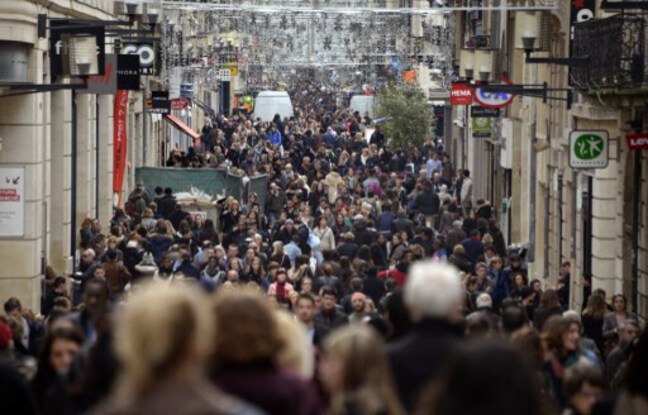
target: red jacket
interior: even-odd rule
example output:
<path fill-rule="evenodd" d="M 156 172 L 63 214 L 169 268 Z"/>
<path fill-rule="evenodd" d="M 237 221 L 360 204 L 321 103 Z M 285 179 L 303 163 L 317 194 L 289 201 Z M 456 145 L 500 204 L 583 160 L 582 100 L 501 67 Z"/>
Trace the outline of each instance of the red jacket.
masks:
<path fill-rule="evenodd" d="M 403 287 L 407 278 L 407 273 L 400 271 L 396 268 L 393 269 L 381 271 L 377 273 L 379 279 L 385 280 L 388 278 L 392 278 L 396 283 L 397 287 Z"/>

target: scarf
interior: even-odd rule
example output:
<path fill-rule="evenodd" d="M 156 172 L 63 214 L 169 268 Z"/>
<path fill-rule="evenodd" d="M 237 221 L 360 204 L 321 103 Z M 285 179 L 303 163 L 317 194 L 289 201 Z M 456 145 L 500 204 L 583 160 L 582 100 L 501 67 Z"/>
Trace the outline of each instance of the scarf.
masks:
<path fill-rule="evenodd" d="M 277 299 L 281 301 L 286 299 L 286 282 L 276 282 L 276 295 Z"/>

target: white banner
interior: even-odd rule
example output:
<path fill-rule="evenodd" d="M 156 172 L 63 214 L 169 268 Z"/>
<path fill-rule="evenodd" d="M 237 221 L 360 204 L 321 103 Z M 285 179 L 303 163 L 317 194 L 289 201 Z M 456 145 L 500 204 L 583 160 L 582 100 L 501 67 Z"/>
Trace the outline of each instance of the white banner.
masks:
<path fill-rule="evenodd" d="M 25 193 L 24 189 L 25 171 L 25 167 L 0 167 L 0 237 L 20 237 L 24 236 L 24 205 Z"/>

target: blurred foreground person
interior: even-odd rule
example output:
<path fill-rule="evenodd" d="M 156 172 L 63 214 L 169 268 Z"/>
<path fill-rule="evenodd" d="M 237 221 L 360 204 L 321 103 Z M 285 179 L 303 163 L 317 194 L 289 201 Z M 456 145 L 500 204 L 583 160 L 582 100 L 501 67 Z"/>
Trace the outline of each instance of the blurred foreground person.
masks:
<path fill-rule="evenodd" d="M 215 385 L 230 393 L 255 405 L 269 414 L 284 415 L 301 415 L 318 414 L 317 401 L 314 391 L 306 381 L 294 372 L 285 369 L 285 338 L 280 333 L 275 311 L 268 300 L 260 294 L 252 291 L 225 292 L 218 295 L 212 308 L 216 321 L 216 339 L 213 350 L 211 378 Z M 291 340 L 300 343 L 297 347 L 301 347 L 305 337 L 299 336 Z"/>
<path fill-rule="evenodd" d="M 639 339 L 630 358 L 625 375 L 624 384 L 622 391 L 617 401 L 614 411 L 614 415 L 638 415 L 648 413 L 648 330 L 644 330 Z"/>
<path fill-rule="evenodd" d="M 567 408 L 567 400 L 564 391 L 564 382 L 566 371 L 574 365 L 579 364 L 596 366 L 597 359 L 594 353 L 581 346 L 581 325 L 577 320 L 558 316 L 553 316 L 545 323 L 542 338 L 546 352 L 543 370 L 549 386 L 549 393 L 559 409 Z"/>
<path fill-rule="evenodd" d="M 395 393 L 387 361 L 384 355 L 380 338 L 371 328 L 359 325 L 345 327 L 335 331 L 325 340 L 323 349 L 324 355 L 320 365 L 321 376 L 326 387 L 331 395 L 331 401 L 330 414 L 335 415 L 396 415 L 405 414 Z"/>
<path fill-rule="evenodd" d="M 298 376 L 307 381 L 312 380 L 314 372 L 314 357 L 313 348 L 306 336 L 306 331 L 304 327 L 293 315 L 286 311 L 282 310 L 276 310 L 275 315 L 279 328 L 279 333 L 283 341 L 284 346 L 280 351 L 278 357 L 278 363 L 280 367 Z"/>
<path fill-rule="evenodd" d="M 563 413 L 563 415 L 590 415 L 592 408 L 596 401 L 602 397 L 607 385 L 606 384 L 602 371 L 598 368 L 594 366 L 586 364 L 576 364 L 566 372 L 564 387 L 568 402 L 568 407 Z"/>
<path fill-rule="evenodd" d="M 123 369 L 112 398 L 95 410 L 94 414 L 157 414 L 258 414 L 259 412 L 239 401 L 222 393 L 208 383 L 201 372 L 213 343 L 214 323 L 209 313 L 205 313 L 207 305 L 201 293 L 183 285 L 168 286 L 163 284 L 145 286 L 127 303 L 116 321 L 115 347 Z"/>
<path fill-rule="evenodd" d="M 457 353 L 443 372 L 442 376 L 432 384 L 422 397 L 418 414 L 451 415 L 543 415 L 547 413 L 542 407 L 536 375 L 527 361 L 514 346 L 497 342 L 480 342 L 470 344 Z"/>
<path fill-rule="evenodd" d="M 38 362 L 38 371 L 31 384 L 33 394 L 36 400 L 36 405 L 40 414 L 56 414 L 63 413 L 66 407 L 65 392 L 68 385 L 67 376 L 73 363 L 83 344 L 84 339 L 80 331 L 75 328 L 57 328 L 49 333 L 42 342 Z"/>
<path fill-rule="evenodd" d="M 456 323 L 461 317 L 461 305 L 464 295 L 458 270 L 450 265 L 431 260 L 415 262 L 410 268 L 408 279 L 404 288 L 404 302 L 414 323 L 412 330 L 398 341 L 389 345 L 387 352 L 400 400 L 406 409 L 410 411 L 414 408 L 422 387 L 434 379 L 460 339 L 462 330 Z"/>

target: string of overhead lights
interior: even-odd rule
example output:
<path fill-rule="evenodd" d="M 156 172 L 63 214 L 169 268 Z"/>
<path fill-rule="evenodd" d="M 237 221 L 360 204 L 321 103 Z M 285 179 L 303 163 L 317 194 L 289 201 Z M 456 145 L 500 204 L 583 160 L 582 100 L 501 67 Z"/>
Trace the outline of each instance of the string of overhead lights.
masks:
<path fill-rule="evenodd" d="M 212 10 L 235 11 L 243 10 L 260 13 L 267 13 L 288 12 L 309 14 L 318 13 L 349 14 L 356 15 L 365 13 L 416 15 L 429 15 L 450 13 L 454 11 L 485 11 L 489 10 L 530 11 L 553 10 L 558 6 L 560 0 L 435 0 L 427 3 L 425 7 L 415 7 L 414 1 L 364 0 L 314 0 L 308 1 L 296 0 L 164 0 L 165 9 L 199 10 L 206 11 Z M 404 2 L 409 7 L 401 7 Z"/>
<path fill-rule="evenodd" d="M 364 0 L 357 1 L 321 0 L 291 2 L 293 1 L 260 1 L 199 3 L 207 8 L 168 7 L 167 3 L 182 5 L 190 2 L 165 2 L 165 31 L 163 53 L 166 68 L 183 68 L 184 77 L 201 78 L 207 83 L 217 83 L 217 72 L 212 69 L 235 66 L 240 78 L 248 84 L 262 85 L 269 79 L 285 79 L 309 68 L 332 78 L 338 84 L 357 82 L 359 78 L 372 82 L 382 74 L 393 76 L 416 65 L 425 65 L 442 79 L 441 85 L 447 85 L 453 74 L 452 49 L 454 42 L 454 17 L 451 13 L 416 15 L 401 13 L 369 13 L 361 17 L 341 12 L 343 3 L 348 8 L 381 3 Z M 317 13 L 301 13 L 305 3 L 309 3 Z M 267 12 L 263 7 L 281 5 L 281 11 Z M 320 10 L 337 5 L 334 12 Z M 293 3 L 303 5 L 296 11 L 292 8 Z"/>

